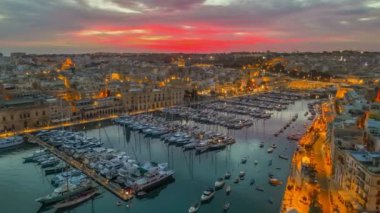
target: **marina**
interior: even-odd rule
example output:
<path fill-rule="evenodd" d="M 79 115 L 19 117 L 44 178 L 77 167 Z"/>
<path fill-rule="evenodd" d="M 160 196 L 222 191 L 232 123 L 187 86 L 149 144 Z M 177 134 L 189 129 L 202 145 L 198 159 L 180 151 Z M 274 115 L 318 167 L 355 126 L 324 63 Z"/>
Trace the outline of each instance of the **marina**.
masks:
<path fill-rule="evenodd" d="M 186 212 L 194 201 L 200 202 L 200 195 L 211 186 L 221 189 L 210 193 L 213 199 L 205 199 L 210 201 L 197 207 L 199 212 L 212 211 L 223 211 L 224 206 L 228 206 L 228 212 L 239 212 L 239 208 L 246 209 L 253 204 L 258 210 L 271 209 L 276 212 L 280 207 L 284 184 L 272 187 L 267 176 L 270 172 L 277 180 L 286 180 L 291 163 L 277 156 L 291 156 L 298 145 L 289 142 L 285 134 L 277 137 L 273 137 L 273 132 L 281 126 L 285 125 L 289 118 L 297 113 L 306 113 L 308 101 L 299 100 L 288 105 L 286 109 L 280 111 L 272 110 L 270 119 L 262 119 L 234 112 L 221 112 L 214 110 L 227 116 L 236 115 L 239 119 L 252 121 L 252 125 L 239 129 L 232 129 L 220 125 L 173 117 L 160 113 L 125 116 L 110 122 L 104 122 L 92 125 L 79 125 L 64 132 L 76 132 L 86 138 L 96 138 L 93 145 L 110 149 L 119 150 L 139 162 L 147 161 L 168 162 L 167 167 L 175 172 L 175 183 L 161 186 L 144 195 L 139 199 L 123 199 L 124 194 L 118 194 L 120 188 L 110 189 L 114 181 L 104 184 L 108 179 L 101 174 L 83 171 L 82 161 L 73 160 L 71 166 L 80 170 L 107 190 L 102 197 L 90 202 L 84 202 L 74 210 L 79 212 L 89 211 L 93 205 L 100 209 L 111 209 L 117 212 L 127 209 L 134 212 L 148 212 L 158 208 L 167 211 Z M 194 140 L 202 140 L 205 136 L 213 141 L 233 139 L 235 143 L 231 143 L 223 149 L 217 149 L 199 153 L 196 148 L 192 149 L 185 149 L 186 145 L 200 142 Z M 308 118 L 300 116 L 287 131 L 292 132 L 302 130 Z M 63 165 L 59 164 L 41 169 L 44 174 L 48 171 L 58 174 Z M 165 205 L 174 193 L 182 196 L 174 205 Z M 50 144 L 42 142 L 47 150 L 57 150 L 59 139 Z M 29 159 L 32 149 L 34 154 L 37 149 L 31 148 L 20 154 L 25 161 Z M 268 154 L 265 150 L 274 146 L 275 157 Z M 182 138 L 171 143 L 164 137 L 169 138 L 173 137 Z M 115 205 L 121 200 L 127 200 L 128 205 Z M 49 194 L 49 190 L 44 193 L 35 194 L 35 198 Z M 254 200 L 242 199 L 242 197 L 254 197 Z M 68 157 L 53 153 L 61 159 Z M 232 184 L 237 176 L 239 184 Z M 249 187 L 251 184 L 255 186 L 256 191 Z M 71 153 L 70 158 L 75 158 L 75 153 Z M 272 204 L 268 203 L 269 197 L 273 200 Z M 23 164 L 28 167 L 34 164 Z M 35 140 L 35 136 L 28 136 Z M 82 146 L 79 150 L 87 148 Z M 224 200 L 228 197 L 228 203 Z M 149 206 L 143 205 L 149 202 Z M 275 169 L 280 166 L 281 170 Z"/>

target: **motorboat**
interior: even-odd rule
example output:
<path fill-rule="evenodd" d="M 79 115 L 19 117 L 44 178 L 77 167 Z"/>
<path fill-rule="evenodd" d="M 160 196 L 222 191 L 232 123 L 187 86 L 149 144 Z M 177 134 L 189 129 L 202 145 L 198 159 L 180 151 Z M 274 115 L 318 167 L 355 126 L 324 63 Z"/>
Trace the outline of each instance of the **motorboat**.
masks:
<path fill-rule="evenodd" d="M 234 183 L 236 183 L 236 184 L 240 182 L 240 181 L 239 177 L 238 177 L 234 179 Z"/>
<path fill-rule="evenodd" d="M 218 178 L 216 182 L 215 180 L 215 185 L 214 183 L 215 189 L 219 189 L 223 187 L 225 183 L 224 179 L 222 178 Z"/>
<path fill-rule="evenodd" d="M 226 172 L 224 176 L 224 179 L 230 179 L 231 175 L 231 173 L 230 172 Z"/>
<path fill-rule="evenodd" d="M 200 203 L 198 202 L 194 204 L 189 208 L 188 212 L 190 213 L 194 213 L 198 212 L 198 211 L 200 207 Z"/>
<path fill-rule="evenodd" d="M 231 191 L 231 186 L 229 185 L 227 185 L 225 189 L 227 195 L 229 195 Z"/>
<path fill-rule="evenodd" d="M 271 178 L 270 177 L 269 182 L 272 186 L 282 185 L 282 181 L 279 180 L 275 178 Z"/>
<path fill-rule="evenodd" d="M 204 191 L 203 192 L 201 196 L 201 201 L 204 202 L 208 201 L 212 199 L 215 193 L 215 192 L 214 188 L 209 188 Z"/>
<path fill-rule="evenodd" d="M 268 151 L 266 152 L 271 153 L 275 150 L 271 147 L 266 150 Z"/>

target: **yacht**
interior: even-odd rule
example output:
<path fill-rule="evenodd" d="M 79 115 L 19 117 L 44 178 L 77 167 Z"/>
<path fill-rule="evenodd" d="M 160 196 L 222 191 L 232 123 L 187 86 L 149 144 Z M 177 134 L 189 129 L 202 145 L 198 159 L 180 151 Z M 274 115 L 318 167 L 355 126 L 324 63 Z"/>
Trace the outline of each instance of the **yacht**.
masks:
<path fill-rule="evenodd" d="M 144 176 L 136 180 L 133 185 L 135 192 L 144 191 L 146 191 L 160 185 L 167 180 L 171 179 L 174 173 L 174 171 L 170 170 L 164 170 L 157 168 L 156 168 L 152 170 L 154 171 L 149 171 L 144 174 Z"/>
<path fill-rule="evenodd" d="M 13 147 L 19 145 L 23 143 L 23 138 L 20 136 L 13 136 L 15 137 L 3 138 L 5 139 L 0 139 L 0 149 L 3 149 Z"/>
<path fill-rule="evenodd" d="M 79 185 L 70 184 L 70 183 L 61 186 L 57 188 L 50 194 L 44 197 L 37 198 L 36 201 L 42 203 L 43 205 L 47 205 L 55 203 L 68 198 L 79 193 L 81 193 L 88 190 L 93 188 L 92 184 L 89 181 Z"/>
<path fill-rule="evenodd" d="M 207 188 L 209 189 L 205 190 L 201 196 L 201 201 L 204 202 L 208 201 L 212 199 L 215 193 L 215 190 L 212 188 Z"/>
<path fill-rule="evenodd" d="M 222 178 L 218 178 L 216 182 L 215 180 L 215 185 L 214 183 L 215 189 L 219 189 L 223 187 L 225 183 L 224 179 Z"/>
<path fill-rule="evenodd" d="M 231 175 L 231 173 L 230 172 L 226 172 L 224 176 L 225 179 L 230 179 Z"/>
<path fill-rule="evenodd" d="M 229 195 L 231 191 L 231 186 L 229 185 L 227 185 L 225 190 L 227 195 Z"/>
<path fill-rule="evenodd" d="M 194 204 L 189 208 L 188 212 L 190 213 L 194 213 L 198 212 L 198 211 L 200 207 L 200 203 L 196 203 Z"/>

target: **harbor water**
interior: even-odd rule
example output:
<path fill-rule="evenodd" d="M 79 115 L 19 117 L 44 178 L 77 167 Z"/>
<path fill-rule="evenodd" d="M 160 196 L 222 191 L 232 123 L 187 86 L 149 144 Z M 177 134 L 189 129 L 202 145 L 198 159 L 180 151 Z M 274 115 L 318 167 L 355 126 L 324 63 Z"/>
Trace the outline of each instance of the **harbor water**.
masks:
<path fill-rule="evenodd" d="M 304 115 L 307 110 L 307 101 L 297 101 L 283 111 L 274 111 L 272 118 L 265 120 L 255 120 L 254 125 L 250 127 L 237 130 L 228 130 L 219 126 L 196 123 L 182 120 L 190 125 L 198 125 L 203 129 L 227 134 L 236 139 L 236 143 L 223 150 L 209 152 L 198 155 L 193 151 L 183 151 L 181 147 L 169 146 L 159 139 L 147 138 L 140 133 L 114 124 L 110 122 L 96 123 L 84 126 L 73 127 L 72 130 L 82 131 L 89 136 L 100 138 L 106 147 L 127 152 L 133 158 L 142 161 L 168 162 L 170 168 L 175 171 L 174 177 L 175 181 L 153 191 L 147 197 L 140 199 L 136 198 L 119 206 L 115 205 L 119 200 L 116 196 L 106 191 L 96 198 L 69 210 L 71 212 L 122 212 L 145 213 L 167 212 L 174 213 L 187 212 L 190 205 L 199 202 L 202 192 L 209 187 L 213 186 L 216 179 L 223 176 L 228 170 L 232 174 L 231 179 L 225 182 L 233 188 L 229 196 L 223 189 L 216 192 L 212 201 L 201 206 L 199 212 L 223 212 L 224 203 L 230 202 L 231 206 L 228 212 L 279 212 L 287 180 L 291 166 L 291 158 L 297 146 L 296 142 L 290 141 L 286 138 L 289 134 L 303 131 L 305 122 L 309 122 Z M 23 158 L 38 149 L 36 145 L 24 144 L 17 149 L 2 151 L 0 155 L 0 195 L 1 213 L 15 212 L 19 213 L 39 211 L 41 205 L 34 200 L 52 192 L 53 188 L 50 183 L 51 176 L 45 176 L 42 169 L 33 163 L 23 164 Z M 287 129 L 276 138 L 273 134 L 282 128 L 297 112 L 299 116 L 297 120 Z M 285 182 L 280 186 L 271 186 L 268 182 L 269 172 L 276 178 Z M 237 184 L 233 183 L 234 178 L 238 176 L 240 171 L 246 171 L 245 179 Z M 266 151 L 273 143 L 278 146 L 271 155 Z M 241 163 L 243 156 L 248 158 L 246 165 Z M 289 160 L 280 159 L 279 155 L 289 156 Z M 257 191 L 255 186 L 260 186 L 265 191 Z M 250 182 L 253 177 L 256 183 L 251 187 Z M 264 142 L 264 148 L 259 148 L 260 142 Z M 267 202 L 270 198 L 274 203 Z M 272 166 L 268 165 L 272 159 Z"/>

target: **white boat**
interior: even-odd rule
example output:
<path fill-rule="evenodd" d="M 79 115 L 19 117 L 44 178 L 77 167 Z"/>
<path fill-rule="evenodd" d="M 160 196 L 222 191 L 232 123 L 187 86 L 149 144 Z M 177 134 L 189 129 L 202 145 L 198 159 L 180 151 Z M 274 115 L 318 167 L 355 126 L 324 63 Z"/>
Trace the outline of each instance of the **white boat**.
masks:
<path fill-rule="evenodd" d="M 266 152 L 271 153 L 275 150 L 271 147 L 266 150 L 268 151 Z"/>
<path fill-rule="evenodd" d="M 227 185 L 225 190 L 227 195 L 229 195 L 231 191 L 231 186 L 229 185 Z"/>
<path fill-rule="evenodd" d="M 223 187 L 225 183 L 225 182 L 223 178 L 218 178 L 214 185 L 216 189 L 219 189 Z"/>
<path fill-rule="evenodd" d="M 15 136 L 13 137 L 6 138 L 4 139 L 0 139 L 0 149 L 2 149 L 11 147 L 19 145 L 23 143 L 23 138 L 20 136 Z"/>
<path fill-rule="evenodd" d="M 239 177 L 244 177 L 245 175 L 245 171 L 240 171 L 239 173 Z"/>
<path fill-rule="evenodd" d="M 190 213 L 195 213 L 199 210 L 200 206 L 200 203 L 196 203 L 190 207 L 188 211 Z"/>
<path fill-rule="evenodd" d="M 231 175 L 231 173 L 230 172 L 226 172 L 224 176 L 225 179 L 230 179 Z"/>
<path fill-rule="evenodd" d="M 212 199 L 215 193 L 215 190 L 212 188 L 207 188 L 209 189 L 205 190 L 201 196 L 201 201 L 204 202 L 208 201 Z"/>

